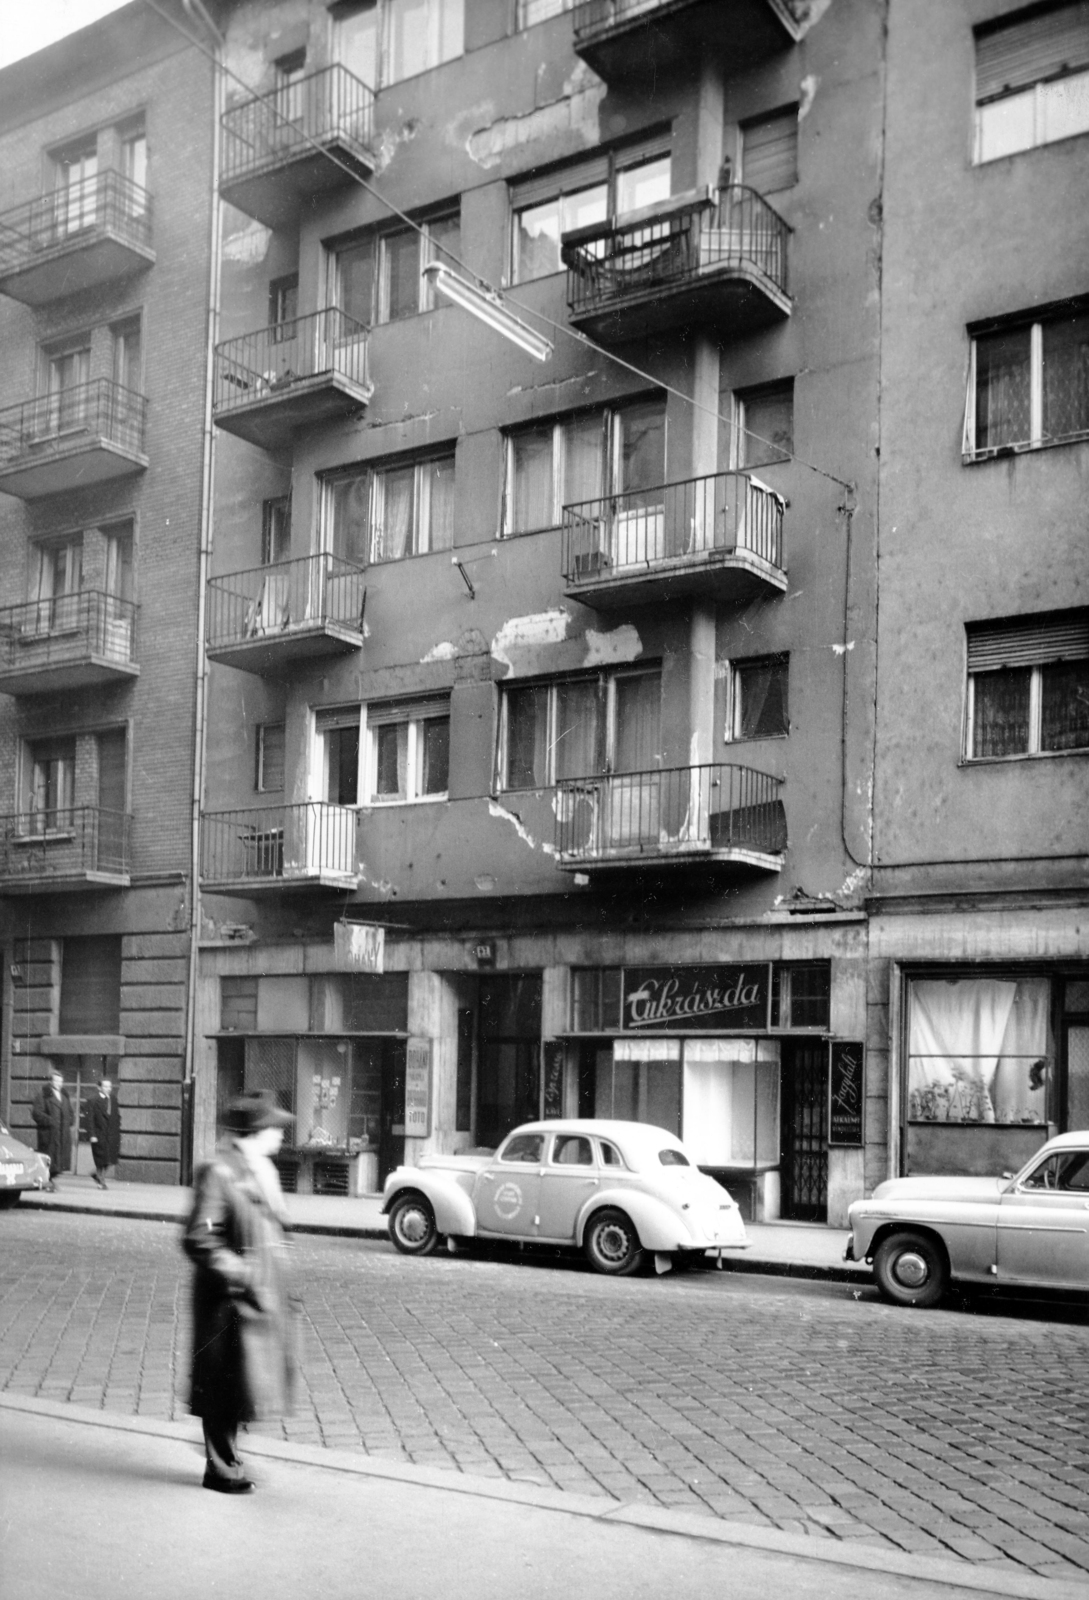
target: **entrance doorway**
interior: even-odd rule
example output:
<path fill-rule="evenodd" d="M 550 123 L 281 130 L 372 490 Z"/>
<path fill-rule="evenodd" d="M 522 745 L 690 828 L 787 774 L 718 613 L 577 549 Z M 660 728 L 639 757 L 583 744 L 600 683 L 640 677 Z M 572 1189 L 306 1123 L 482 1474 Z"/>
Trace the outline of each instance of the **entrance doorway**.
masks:
<path fill-rule="evenodd" d="M 780 1151 L 781 1216 L 787 1220 L 823 1222 L 827 1220 L 828 1149 L 827 1145 L 828 1047 L 823 1041 L 783 1040 L 782 1048 Z"/>

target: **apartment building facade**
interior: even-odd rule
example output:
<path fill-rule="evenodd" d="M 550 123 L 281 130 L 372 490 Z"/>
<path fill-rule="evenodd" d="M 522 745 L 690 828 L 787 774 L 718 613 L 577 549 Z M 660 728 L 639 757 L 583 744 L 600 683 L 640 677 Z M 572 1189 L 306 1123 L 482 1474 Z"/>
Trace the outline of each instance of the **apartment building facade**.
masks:
<path fill-rule="evenodd" d="M 122 1121 L 120 1177 L 176 1183 L 183 1173 L 189 984 L 193 938 L 192 859 L 208 317 L 212 259 L 214 94 L 212 62 L 172 26 L 198 27 L 186 7 L 131 5 L 0 73 L 0 339 L 4 388 L 0 414 L 0 909 L 3 949 L 2 1112 L 17 1134 L 32 1141 L 31 1101 L 52 1066 L 61 1068 L 77 1105 L 104 1075 L 115 1080 Z M 90 1172 L 89 1149 L 75 1142 L 73 1165 Z"/>

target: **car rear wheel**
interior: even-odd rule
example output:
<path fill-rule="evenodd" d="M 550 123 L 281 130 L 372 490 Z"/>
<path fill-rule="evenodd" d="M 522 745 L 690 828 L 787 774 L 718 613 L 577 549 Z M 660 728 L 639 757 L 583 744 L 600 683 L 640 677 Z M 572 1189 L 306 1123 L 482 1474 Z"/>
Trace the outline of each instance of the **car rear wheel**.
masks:
<path fill-rule="evenodd" d="M 606 1209 L 594 1215 L 587 1228 L 584 1241 L 584 1251 L 591 1266 L 598 1272 L 609 1275 L 630 1275 L 637 1271 L 642 1263 L 644 1255 L 636 1229 L 626 1214 L 617 1209 Z"/>
<path fill-rule="evenodd" d="M 439 1237 L 434 1212 L 429 1202 L 421 1194 L 409 1193 L 401 1196 L 394 1202 L 390 1214 L 389 1227 L 391 1239 L 396 1249 L 406 1255 L 425 1256 L 435 1252 Z"/>
<path fill-rule="evenodd" d="M 904 1231 L 892 1234 L 881 1243 L 874 1257 L 874 1273 L 881 1294 L 892 1303 L 903 1306 L 931 1307 L 937 1304 L 946 1290 L 948 1279 L 948 1269 L 941 1249 L 925 1234 Z"/>
<path fill-rule="evenodd" d="M 22 1190 L 5 1190 L 0 1192 L 0 1209 L 12 1207 L 18 1203 L 21 1198 Z"/>

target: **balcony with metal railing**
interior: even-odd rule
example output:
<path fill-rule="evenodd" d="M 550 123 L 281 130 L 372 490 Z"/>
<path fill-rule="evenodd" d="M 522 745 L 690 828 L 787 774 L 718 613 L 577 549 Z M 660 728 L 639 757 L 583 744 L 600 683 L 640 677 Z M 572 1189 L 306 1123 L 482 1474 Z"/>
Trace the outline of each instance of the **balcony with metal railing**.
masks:
<path fill-rule="evenodd" d="M 638 866 L 650 868 L 716 863 L 767 872 L 780 872 L 787 842 L 780 778 L 739 765 L 717 763 L 561 780 L 557 785 L 555 841 L 557 866 L 577 871 Z"/>
<path fill-rule="evenodd" d="M 30 501 L 144 471 L 148 465 L 145 444 L 147 401 L 143 396 L 103 377 L 0 409 L 0 491 Z"/>
<path fill-rule="evenodd" d="M 153 264 L 151 195 L 117 171 L 106 170 L 0 213 L 0 293 L 32 306 L 44 305 L 61 298 L 125 278 Z"/>
<path fill-rule="evenodd" d="M 264 676 L 281 676 L 298 660 L 349 653 L 362 647 L 366 571 L 329 554 L 322 553 L 210 579 L 207 600 L 207 655 L 211 660 Z"/>
<path fill-rule="evenodd" d="M 311 801 L 290 805 L 205 812 L 201 820 L 201 882 L 206 888 L 229 892 L 249 893 L 255 891 L 323 887 L 342 890 L 357 885 L 356 836 L 357 811 L 352 807 L 325 802 Z"/>
<path fill-rule="evenodd" d="M 223 114 L 219 191 L 224 200 L 272 229 L 294 225 L 305 205 L 374 172 L 373 131 L 374 92 L 343 66 L 337 63 L 228 108 Z"/>
<path fill-rule="evenodd" d="M 70 806 L 0 816 L 0 893 L 10 894 L 125 887 L 129 886 L 132 818 L 129 814 L 94 806 Z"/>
<path fill-rule="evenodd" d="M 368 328 L 334 307 L 229 339 L 216 347 L 214 355 L 213 416 L 217 426 L 267 450 L 287 448 L 299 429 L 351 416 L 367 405 L 374 390 L 369 380 Z"/>
<path fill-rule="evenodd" d="M 780 495 L 746 472 L 730 471 L 563 506 L 563 575 L 568 596 L 603 610 L 671 600 L 697 594 L 715 600 L 744 602 L 786 590 L 782 533 L 785 502 Z"/>
<path fill-rule="evenodd" d="M 572 21 L 574 50 L 607 83 L 622 77 L 639 80 L 683 67 L 710 53 L 728 62 L 734 72 L 745 71 L 799 40 L 800 31 L 786 0 L 574 0 Z"/>
<path fill-rule="evenodd" d="M 0 694 L 29 695 L 79 690 L 136 677 L 140 673 L 135 654 L 136 604 L 98 590 L 79 591 L 0 608 Z"/>
<path fill-rule="evenodd" d="M 567 296 L 571 322 L 599 342 L 616 343 L 686 326 L 706 326 L 732 337 L 745 335 L 789 316 L 792 307 L 787 278 L 788 225 L 757 191 L 736 184 L 716 192 L 703 188 L 625 215 L 564 233 L 561 254 L 567 270 Z"/>

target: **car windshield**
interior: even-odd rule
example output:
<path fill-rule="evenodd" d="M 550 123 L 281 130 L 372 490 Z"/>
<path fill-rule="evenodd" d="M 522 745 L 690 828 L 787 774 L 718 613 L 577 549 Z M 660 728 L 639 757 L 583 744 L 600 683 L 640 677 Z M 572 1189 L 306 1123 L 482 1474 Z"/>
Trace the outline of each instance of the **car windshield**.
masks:
<path fill-rule="evenodd" d="M 664 1166 L 689 1166 L 690 1162 L 683 1152 L 675 1148 L 667 1148 L 659 1151 L 659 1162 Z"/>
<path fill-rule="evenodd" d="M 499 1159 L 504 1162 L 536 1163 L 541 1161 L 544 1141 L 543 1134 L 520 1134 L 512 1137 L 500 1153 Z"/>
<path fill-rule="evenodd" d="M 1080 1150 L 1054 1151 L 1022 1178 L 1019 1185 L 1022 1189 L 1089 1192 L 1089 1151 Z"/>

